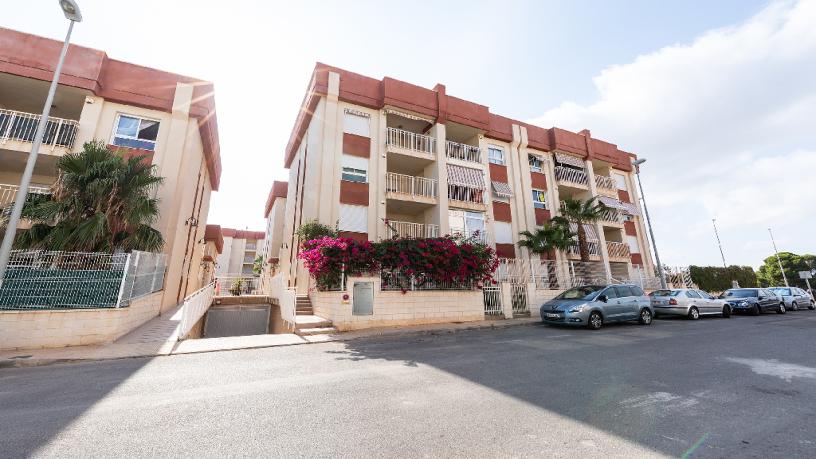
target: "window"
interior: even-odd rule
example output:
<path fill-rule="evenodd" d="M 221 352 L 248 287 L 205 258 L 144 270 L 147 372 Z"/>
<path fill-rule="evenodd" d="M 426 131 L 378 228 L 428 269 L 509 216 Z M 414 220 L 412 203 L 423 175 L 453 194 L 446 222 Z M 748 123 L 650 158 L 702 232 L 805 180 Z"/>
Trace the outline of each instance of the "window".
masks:
<path fill-rule="evenodd" d="M 145 119 L 137 117 L 125 115 L 119 115 L 117 119 L 113 137 L 112 144 L 119 146 L 154 151 L 160 122 L 153 120 Z"/>
<path fill-rule="evenodd" d="M 635 218 L 631 215 L 626 213 L 623 213 L 622 216 L 623 221 L 626 222 L 633 221 L 634 219 Z"/>
<path fill-rule="evenodd" d="M 501 165 L 505 165 L 504 155 L 504 151 L 501 147 L 493 146 L 488 146 L 488 159 L 490 163 Z"/>
<path fill-rule="evenodd" d="M 367 183 L 367 174 L 368 160 L 369 159 L 345 154 L 342 157 L 342 170 L 341 179 L 347 181 Z"/>
<path fill-rule="evenodd" d="M 607 299 L 614 299 L 619 297 L 617 290 L 613 287 L 609 287 L 609 288 L 602 292 L 602 294 L 607 296 Z"/>
<path fill-rule="evenodd" d="M 638 286 L 629 286 L 634 296 L 645 296 L 645 292 Z"/>
<path fill-rule="evenodd" d="M 627 191 L 626 181 L 625 176 L 619 173 L 613 173 L 612 176 L 614 179 L 619 190 Z"/>
<path fill-rule="evenodd" d="M 338 229 L 341 231 L 345 231 L 361 233 L 367 233 L 368 223 L 367 206 L 363 206 L 340 204 Z"/>
<path fill-rule="evenodd" d="M 541 173 L 543 170 L 543 164 L 542 160 L 538 157 L 534 155 L 528 155 L 528 160 L 530 167 L 531 172 L 537 172 Z"/>
<path fill-rule="evenodd" d="M 704 299 L 713 299 L 713 297 L 705 291 L 697 290 L 697 293 Z"/>
<path fill-rule="evenodd" d="M 633 296 L 631 290 L 626 286 L 616 286 L 618 287 L 614 287 L 614 288 L 617 293 L 617 297 L 619 298 L 623 298 Z"/>
<path fill-rule="evenodd" d="M 532 192 L 533 204 L 534 208 L 543 209 L 547 209 L 546 202 L 546 193 L 545 191 L 533 189 Z"/>
<path fill-rule="evenodd" d="M 478 236 L 483 239 L 485 227 L 485 213 L 476 212 L 449 210 L 449 225 L 452 234 L 459 234 L 468 237 Z"/>
<path fill-rule="evenodd" d="M 343 128 L 345 133 L 353 134 L 365 137 L 370 137 L 370 124 L 369 122 L 370 118 L 361 113 L 354 113 L 347 110 L 344 114 L 344 124 Z"/>
<path fill-rule="evenodd" d="M 699 294 L 696 291 L 692 290 L 687 290 L 686 292 L 686 296 L 693 299 L 697 299 L 701 298 Z"/>
<path fill-rule="evenodd" d="M 512 229 L 512 224 L 505 222 L 494 222 L 495 240 L 496 243 L 505 244 L 513 244 Z"/>

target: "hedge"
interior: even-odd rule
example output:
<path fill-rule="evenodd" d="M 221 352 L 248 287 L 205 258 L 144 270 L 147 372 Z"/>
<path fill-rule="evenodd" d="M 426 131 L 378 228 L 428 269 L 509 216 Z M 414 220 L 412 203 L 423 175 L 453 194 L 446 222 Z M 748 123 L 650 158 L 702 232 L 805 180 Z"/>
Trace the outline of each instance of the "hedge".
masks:
<path fill-rule="evenodd" d="M 726 268 L 722 267 L 708 266 L 690 266 L 689 271 L 692 280 L 700 289 L 711 292 L 720 292 L 732 288 L 732 281 L 737 281 L 740 287 L 758 287 L 757 277 L 752 267 L 748 266 L 739 266 L 733 265 Z"/>

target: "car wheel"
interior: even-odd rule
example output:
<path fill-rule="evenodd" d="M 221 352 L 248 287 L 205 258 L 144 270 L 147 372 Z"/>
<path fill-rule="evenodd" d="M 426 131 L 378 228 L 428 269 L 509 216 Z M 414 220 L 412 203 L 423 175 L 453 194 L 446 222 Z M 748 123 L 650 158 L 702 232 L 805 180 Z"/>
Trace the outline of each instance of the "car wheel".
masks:
<path fill-rule="evenodd" d="M 791 311 L 798 311 L 798 306 L 796 302 L 792 302 L 791 307 Z"/>
<path fill-rule="evenodd" d="M 603 325 L 603 317 L 599 312 L 595 311 L 590 314 L 588 321 L 588 327 L 593 330 L 599 330 Z"/>
<path fill-rule="evenodd" d="M 784 303 L 780 303 L 779 306 L 777 313 L 780 314 L 784 314 L 788 311 L 787 310 L 785 306 Z"/>
<path fill-rule="evenodd" d="M 652 314 L 650 310 L 646 308 L 645 308 L 641 310 L 639 318 L 639 323 L 643 325 L 651 325 L 652 321 Z"/>
<path fill-rule="evenodd" d="M 699 319 L 700 315 L 698 309 L 695 307 L 691 307 L 688 314 L 688 318 L 692 320 L 696 320 Z"/>
<path fill-rule="evenodd" d="M 752 309 L 751 311 L 751 315 L 760 315 L 762 311 L 759 305 L 757 304 L 755 304 Z"/>
<path fill-rule="evenodd" d="M 731 308 L 727 305 L 725 305 L 722 310 L 722 317 L 725 318 L 730 318 L 732 313 Z"/>
<path fill-rule="evenodd" d="M 816 302 L 811 302 L 808 308 L 808 309 L 812 310 L 816 309 Z"/>

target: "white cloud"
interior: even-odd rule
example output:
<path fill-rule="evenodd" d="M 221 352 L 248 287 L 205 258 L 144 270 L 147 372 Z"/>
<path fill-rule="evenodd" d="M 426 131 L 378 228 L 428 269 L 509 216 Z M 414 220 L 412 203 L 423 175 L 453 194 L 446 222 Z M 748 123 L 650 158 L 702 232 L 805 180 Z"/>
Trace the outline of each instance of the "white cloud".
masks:
<path fill-rule="evenodd" d="M 586 106 L 567 101 L 532 122 L 544 126 L 554 125 L 577 130 L 588 127 L 595 136 L 612 142 L 649 160 L 643 167 L 644 185 L 662 257 L 669 264 L 719 264 L 719 256 L 710 221 L 716 217 L 728 262 L 757 266 L 772 251 L 766 228 L 772 225 L 780 250 L 816 253 L 816 217 L 811 206 L 816 192 L 816 10 L 816 0 L 774 3 L 749 20 L 736 26 L 709 31 L 689 44 L 677 44 L 637 58 L 631 63 L 609 67 L 593 80 L 599 92 L 598 100 Z"/>

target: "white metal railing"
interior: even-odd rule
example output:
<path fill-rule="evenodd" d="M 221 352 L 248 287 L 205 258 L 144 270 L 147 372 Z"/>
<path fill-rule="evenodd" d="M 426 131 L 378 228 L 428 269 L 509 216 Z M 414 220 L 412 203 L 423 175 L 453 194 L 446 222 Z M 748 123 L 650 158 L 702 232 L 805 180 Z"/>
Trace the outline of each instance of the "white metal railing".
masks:
<path fill-rule="evenodd" d="M 437 180 L 426 178 L 388 172 L 386 175 L 386 191 L 391 192 L 424 197 L 433 198 L 437 198 Z"/>
<path fill-rule="evenodd" d="M 607 251 L 610 258 L 624 258 L 629 259 L 630 255 L 630 250 L 628 244 L 620 242 L 612 241 L 606 241 Z"/>
<path fill-rule="evenodd" d="M 600 256 L 600 246 L 598 241 L 586 241 L 588 250 L 590 256 Z M 568 249 L 568 253 L 572 255 L 580 256 L 580 249 L 579 244 L 576 240 Z"/>
<path fill-rule="evenodd" d="M 604 188 L 602 189 L 617 191 L 617 186 L 616 181 L 612 178 L 608 176 L 599 175 L 595 175 L 595 180 L 597 188 Z"/>
<path fill-rule="evenodd" d="M 559 181 L 565 181 L 578 184 L 584 185 L 588 185 L 588 180 L 586 172 L 582 170 L 564 167 L 562 166 L 556 166 L 554 169 L 556 179 Z"/>
<path fill-rule="evenodd" d="M 388 220 L 387 233 L 389 238 L 397 237 L 408 238 L 428 238 L 439 237 L 439 226 L 434 224 L 425 224 Z"/>
<path fill-rule="evenodd" d="M 620 212 L 616 209 L 609 208 L 601 213 L 600 220 L 604 222 L 618 223 L 622 223 L 622 216 Z"/>
<path fill-rule="evenodd" d="M 426 278 L 424 274 L 418 273 L 410 276 L 399 271 L 384 271 L 380 274 L 382 291 L 409 291 L 432 290 L 473 290 L 474 286 L 471 282 L 463 282 L 454 280 L 448 281 L 437 281 Z"/>
<path fill-rule="evenodd" d="M 10 110 L 0 109 L 0 144 L 10 140 L 33 142 L 35 137 L 38 125 L 41 119 L 41 115 Z M 78 121 L 53 117 L 49 117 L 43 136 L 43 145 L 49 145 L 53 148 L 58 146 L 72 148 L 79 125 Z"/>
<path fill-rule="evenodd" d="M 183 340 L 186 336 L 211 306 L 215 293 L 216 282 L 212 282 L 191 294 L 185 298 L 180 311 L 181 317 L 178 327 L 178 340 Z"/>
<path fill-rule="evenodd" d="M 501 288 L 498 286 L 487 286 L 483 287 L 483 295 L 484 311 L 485 315 L 497 316 L 503 314 L 503 311 L 501 295 Z"/>
<path fill-rule="evenodd" d="M 283 273 L 279 273 L 270 280 L 269 285 L 269 289 L 268 293 L 269 297 L 278 300 L 278 305 L 281 312 L 281 318 L 290 328 L 294 330 L 296 318 L 296 293 L 294 289 L 287 288 L 285 284 L 285 278 Z"/>
<path fill-rule="evenodd" d="M 452 236 L 466 238 L 483 244 L 487 244 L 488 238 L 487 231 L 483 230 L 466 230 L 462 228 L 451 228 L 450 231 Z"/>
<path fill-rule="evenodd" d="M 448 197 L 450 200 L 480 204 L 485 204 L 485 190 L 458 185 L 448 184 Z"/>
<path fill-rule="evenodd" d="M 431 155 L 435 155 L 436 151 L 436 138 L 420 134 L 395 128 L 387 128 L 387 137 L 386 141 L 387 145 L 397 146 L 396 147 L 424 153 Z"/>
<path fill-rule="evenodd" d="M 260 277 L 249 274 L 245 275 L 239 274 L 230 274 L 225 276 L 216 276 L 216 295 L 221 296 L 261 295 L 260 281 Z"/>
<path fill-rule="evenodd" d="M 0 209 L 12 205 L 16 197 L 19 187 L 18 185 L 0 184 Z M 50 194 L 50 188 L 46 187 L 31 185 L 33 186 L 29 186 L 28 193 L 31 194 Z"/>
<path fill-rule="evenodd" d="M 446 141 L 446 156 L 450 158 L 477 163 L 481 163 L 481 150 L 478 146 L 474 146 L 451 141 Z"/>
<path fill-rule="evenodd" d="M 163 289 L 164 279 L 166 268 L 166 254 L 158 253 L 134 251 L 129 254 L 126 264 L 125 275 L 121 284 L 117 307 L 121 307 L 129 305 L 132 300 L 159 291 Z"/>

